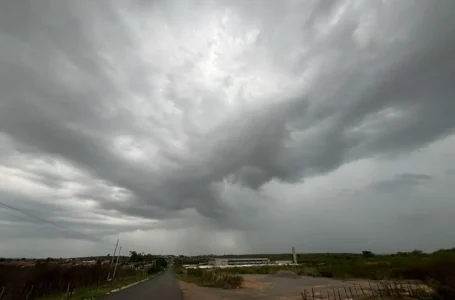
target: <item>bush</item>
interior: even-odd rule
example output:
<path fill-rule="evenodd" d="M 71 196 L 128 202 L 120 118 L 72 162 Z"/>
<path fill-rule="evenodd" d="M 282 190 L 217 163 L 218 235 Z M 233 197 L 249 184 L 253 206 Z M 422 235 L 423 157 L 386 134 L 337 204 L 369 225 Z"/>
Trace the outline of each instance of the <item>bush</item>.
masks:
<path fill-rule="evenodd" d="M 157 273 L 163 270 L 167 267 L 167 260 L 162 257 L 160 257 L 156 259 L 151 267 L 147 269 L 147 274 L 149 275 Z"/>
<path fill-rule="evenodd" d="M 328 277 L 329 278 L 333 277 L 333 276 L 332 272 L 323 270 L 320 271 L 320 276 L 324 277 Z"/>
<path fill-rule="evenodd" d="M 180 262 L 176 261 L 174 264 L 174 270 L 175 274 L 183 280 L 195 283 L 202 286 L 223 288 L 228 289 L 240 288 L 243 281 L 243 277 L 236 274 L 234 275 L 228 272 L 224 272 L 224 270 L 206 270 L 197 268 L 193 269 L 185 269 L 182 267 Z"/>
<path fill-rule="evenodd" d="M 69 284 L 70 288 L 89 287 L 96 286 L 106 281 L 108 273 L 113 271 L 107 267 L 99 265 L 89 266 L 75 266 L 63 267 L 57 264 L 42 262 L 34 266 L 21 268 L 15 265 L 0 265 L 0 286 L 6 288 L 1 300 L 20 299 L 25 297 L 26 293 L 29 293 L 29 299 L 33 299 L 44 296 L 66 291 Z M 138 274 L 133 269 L 123 268 L 117 268 L 116 278 L 121 278 Z"/>
<path fill-rule="evenodd" d="M 428 292 L 422 291 L 421 299 L 431 297 L 435 299 L 455 299 L 455 248 L 447 250 L 443 249 L 430 254 L 417 250 L 410 252 L 400 252 L 393 255 L 386 255 L 374 254 L 369 251 L 365 251 L 361 254 L 299 254 L 299 262 L 305 264 L 297 266 L 261 266 L 226 268 L 227 269 L 209 271 L 199 269 L 188 270 L 187 276 L 199 282 L 204 278 L 203 284 L 214 286 L 220 286 L 222 282 L 227 282 L 226 286 L 230 285 L 230 278 L 221 277 L 215 280 L 213 274 L 228 274 L 235 276 L 242 274 L 273 274 L 281 270 L 287 270 L 292 271 L 301 276 L 317 276 L 341 278 L 364 278 L 377 280 L 394 279 L 415 279 L 427 282 L 432 288 L 434 295 L 428 295 Z M 175 270 L 179 273 L 184 274 L 183 271 Z M 208 272 L 212 275 L 204 274 Z"/>

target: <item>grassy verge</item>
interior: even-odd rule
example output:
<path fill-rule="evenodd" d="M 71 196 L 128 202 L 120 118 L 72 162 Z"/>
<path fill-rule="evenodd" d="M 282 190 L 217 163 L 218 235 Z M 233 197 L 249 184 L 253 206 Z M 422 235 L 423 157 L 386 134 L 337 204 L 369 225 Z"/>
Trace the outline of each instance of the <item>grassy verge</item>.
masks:
<path fill-rule="evenodd" d="M 107 282 L 104 284 L 98 287 L 80 288 L 75 290 L 73 294 L 68 298 L 66 298 L 66 293 L 61 293 L 50 296 L 43 297 L 38 299 L 42 300 L 52 300 L 71 299 L 75 299 L 79 300 L 84 299 L 89 299 L 93 298 L 98 299 L 105 295 L 109 292 L 114 289 L 120 288 L 126 285 L 130 284 L 146 279 L 156 276 L 157 274 L 151 275 L 130 276 L 118 279 L 115 283 L 111 283 Z"/>
<path fill-rule="evenodd" d="M 174 274 L 178 279 L 183 281 L 197 284 L 201 286 L 210 287 L 214 287 L 227 289 L 231 289 L 240 288 L 243 281 L 243 277 L 238 275 L 229 274 L 218 270 L 213 270 L 191 269 L 186 270 L 182 267 L 176 266 L 174 269 Z"/>

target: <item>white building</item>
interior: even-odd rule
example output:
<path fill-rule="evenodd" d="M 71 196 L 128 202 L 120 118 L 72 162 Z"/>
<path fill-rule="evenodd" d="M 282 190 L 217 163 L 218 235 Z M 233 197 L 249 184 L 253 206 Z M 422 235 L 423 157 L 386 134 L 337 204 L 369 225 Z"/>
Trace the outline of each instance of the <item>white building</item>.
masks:
<path fill-rule="evenodd" d="M 291 260 L 279 260 L 274 262 L 276 263 L 274 264 L 279 265 L 294 265 L 295 263 Z"/>
<path fill-rule="evenodd" d="M 215 266 L 228 266 L 247 265 L 265 265 L 270 264 L 270 260 L 267 258 L 216 258 L 209 261 L 209 264 Z"/>

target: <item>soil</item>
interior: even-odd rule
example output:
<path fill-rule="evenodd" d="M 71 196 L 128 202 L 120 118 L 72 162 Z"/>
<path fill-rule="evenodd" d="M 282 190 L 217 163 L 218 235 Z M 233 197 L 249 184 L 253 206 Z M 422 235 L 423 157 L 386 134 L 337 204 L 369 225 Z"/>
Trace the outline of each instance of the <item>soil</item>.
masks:
<path fill-rule="evenodd" d="M 362 295 L 371 295 L 371 287 L 376 290 L 376 282 L 364 280 L 341 280 L 326 278 L 301 277 L 286 273 L 269 275 L 244 275 L 244 281 L 241 289 L 230 290 L 202 287 L 190 283 L 180 282 L 180 286 L 183 292 L 184 300 L 245 300 L 249 299 L 272 300 L 295 300 L 302 299 L 302 292 L 307 299 L 312 300 L 314 295 L 314 300 L 334 299 L 334 293 L 336 293 L 336 299 L 340 298 L 345 300 L 354 298 L 356 299 L 369 298 Z"/>

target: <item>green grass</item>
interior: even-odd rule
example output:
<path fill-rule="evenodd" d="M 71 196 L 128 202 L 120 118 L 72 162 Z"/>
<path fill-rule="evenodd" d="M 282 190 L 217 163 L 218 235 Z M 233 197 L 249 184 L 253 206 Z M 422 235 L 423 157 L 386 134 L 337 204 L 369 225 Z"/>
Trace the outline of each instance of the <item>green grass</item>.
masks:
<path fill-rule="evenodd" d="M 146 279 L 151 278 L 159 274 L 154 274 L 152 275 L 131 276 L 118 279 L 115 283 L 110 283 L 106 282 L 104 285 L 97 287 L 84 288 L 76 289 L 72 296 L 67 299 L 75 299 L 80 300 L 84 298 L 88 298 L 93 297 L 97 299 L 103 296 L 108 292 L 114 289 Z M 42 300 L 57 300 L 66 299 L 66 293 L 61 293 L 40 298 L 38 299 Z"/>
<path fill-rule="evenodd" d="M 281 270 L 293 271 L 299 275 L 340 278 L 361 278 L 379 280 L 391 279 L 396 280 L 421 280 L 435 292 L 431 295 L 424 295 L 420 299 L 455 299 L 455 248 L 438 250 L 432 253 L 424 253 L 418 250 L 387 255 L 375 255 L 371 253 L 354 254 L 344 253 L 333 253 L 299 254 L 298 260 L 301 265 L 295 266 L 258 266 L 227 268 L 209 271 L 200 269 L 189 269 L 185 271 L 182 267 L 182 261 L 176 259 L 175 264 L 176 276 L 182 280 L 206 286 L 214 286 L 235 283 L 240 274 L 273 274 Z M 285 255 L 253 255 L 257 257 L 281 258 Z"/>
<path fill-rule="evenodd" d="M 174 269 L 174 274 L 179 280 L 187 282 L 194 283 L 201 286 L 210 287 L 215 287 L 227 289 L 232 289 L 241 287 L 243 281 L 243 277 L 236 274 L 231 274 L 218 270 L 213 270 L 191 269 L 185 270 L 181 265 L 177 265 Z"/>

